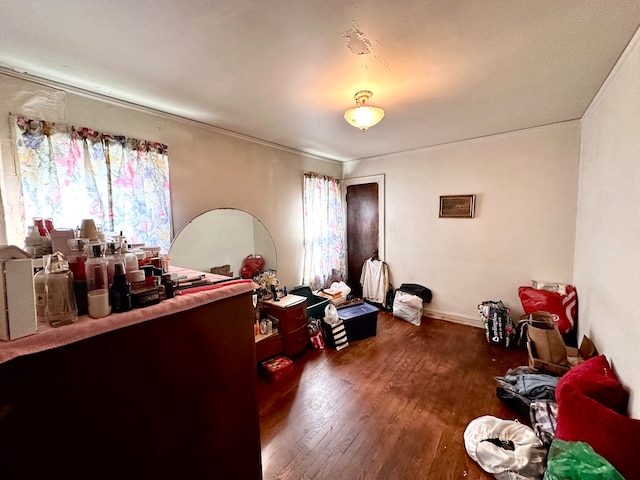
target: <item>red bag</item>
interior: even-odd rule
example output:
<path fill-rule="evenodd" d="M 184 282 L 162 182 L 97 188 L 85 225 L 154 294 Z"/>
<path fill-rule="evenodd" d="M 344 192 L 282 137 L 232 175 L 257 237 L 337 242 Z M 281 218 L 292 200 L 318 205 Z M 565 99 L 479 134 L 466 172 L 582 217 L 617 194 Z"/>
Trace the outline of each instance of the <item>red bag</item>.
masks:
<path fill-rule="evenodd" d="M 577 295 L 575 287 L 571 285 L 566 285 L 566 296 L 556 292 L 551 292 L 523 286 L 519 287 L 518 292 L 525 313 L 529 314 L 541 311 L 549 312 L 552 316 L 554 322 L 562 335 L 566 334 L 574 330 L 577 313 Z"/>
<path fill-rule="evenodd" d="M 312 345 L 315 349 L 324 349 L 325 343 L 321 326 L 321 322 L 319 319 L 309 318 L 307 325 L 309 333 L 309 337 Z"/>
<path fill-rule="evenodd" d="M 259 272 L 263 269 L 265 263 L 264 258 L 258 255 L 248 255 L 244 260 L 241 269 L 240 274 L 242 278 L 252 278 Z"/>

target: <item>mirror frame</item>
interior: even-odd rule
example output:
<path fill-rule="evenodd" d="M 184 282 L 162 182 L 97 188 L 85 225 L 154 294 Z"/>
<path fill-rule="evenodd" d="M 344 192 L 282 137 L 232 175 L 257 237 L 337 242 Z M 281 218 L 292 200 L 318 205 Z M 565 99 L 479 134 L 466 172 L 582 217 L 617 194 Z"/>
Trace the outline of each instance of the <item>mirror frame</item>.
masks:
<path fill-rule="evenodd" d="M 224 207 L 213 209 L 203 212 L 192 219 L 174 236 L 168 254 L 170 264 L 181 267 L 209 273 L 211 268 L 230 264 L 231 276 L 240 276 L 240 271 L 244 258 L 249 255 L 261 255 L 265 260 L 264 269 L 277 270 L 277 254 L 273 238 L 267 228 L 257 217 L 241 209 Z"/>

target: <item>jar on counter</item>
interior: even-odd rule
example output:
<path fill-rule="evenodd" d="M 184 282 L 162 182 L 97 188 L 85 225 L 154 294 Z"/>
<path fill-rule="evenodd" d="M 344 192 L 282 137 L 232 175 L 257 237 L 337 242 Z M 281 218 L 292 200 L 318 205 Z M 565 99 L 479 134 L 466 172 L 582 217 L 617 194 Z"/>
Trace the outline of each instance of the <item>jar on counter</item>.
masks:
<path fill-rule="evenodd" d="M 34 287 L 36 295 L 36 311 L 39 321 L 48 323 L 54 327 L 70 324 L 77 321 L 78 313 L 73 286 L 73 275 L 67 262 L 60 253 L 43 255 L 43 264 L 44 268 L 37 273 L 34 278 Z"/>

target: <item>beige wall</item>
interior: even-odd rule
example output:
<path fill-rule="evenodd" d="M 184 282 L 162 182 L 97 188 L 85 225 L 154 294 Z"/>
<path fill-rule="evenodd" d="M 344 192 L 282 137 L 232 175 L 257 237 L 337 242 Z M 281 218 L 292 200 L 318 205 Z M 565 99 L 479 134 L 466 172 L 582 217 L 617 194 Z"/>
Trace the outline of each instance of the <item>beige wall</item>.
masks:
<path fill-rule="evenodd" d="M 618 375 L 632 389 L 631 415 L 640 419 L 640 376 L 637 369 L 640 364 L 640 309 L 638 303 L 640 282 L 640 33 L 636 34 L 623 56 L 583 118 L 582 127 L 582 146 L 574 279 L 581 294 L 579 298 L 580 333 L 588 335 L 609 359 Z"/>
<path fill-rule="evenodd" d="M 346 163 L 344 173 L 345 179 L 384 173 L 386 194 L 386 258 L 395 286 L 405 283 L 419 283 L 433 290 L 433 301 L 425 306 L 431 315 L 479 325 L 478 304 L 484 300 L 503 300 L 517 319 L 523 312 L 517 293 L 517 286 L 529 285 L 532 279 L 568 283 L 572 282 L 579 152 L 579 123 L 575 121 L 550 126 L 444 145 L 419 151 L 381 158 Z M 476 194 L 476 214 L 474 219 L 439 219 L 439 196 L 448 194 Z"/>
<path fill-rule="evenodd" d="M 210 209 L 222 207 L 238 208 L 251 213 L 264 223 L 274 239 L 278 258 L 278 276 L 287 285 L 293 286 L 299 284 L 302 273 L 302 175 L 305 170 L 340 177 L 341 165 L 336 162 L 311 158 L 286 150 L 247 140 L 165 115 L 152 113 L 90 98 L 37 84 L 33 82 L 0 74 L 0 140 L 6 195 L 16 194 L 18 184 L 13 161 L 8 116 L 10 112 L 48 120 L 86 126 L 99 130 L 163 142 L 169 146 L 171 187 L 174 232 L 178 232 L 189 220 Z"/>

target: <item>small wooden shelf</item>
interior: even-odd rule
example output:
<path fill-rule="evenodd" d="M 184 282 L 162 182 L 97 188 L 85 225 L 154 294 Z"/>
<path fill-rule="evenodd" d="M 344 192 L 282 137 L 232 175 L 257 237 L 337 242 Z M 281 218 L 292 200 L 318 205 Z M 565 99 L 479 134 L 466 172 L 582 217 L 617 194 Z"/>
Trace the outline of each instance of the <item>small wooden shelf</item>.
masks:
<path fill-rule="evenodd" d="M 256 336 L 256 340 L 255 344 L 256 348 L 256 361 L 260 362 L 270 357 L 283 353 L 284 346 L 283 345 L 283 336 L 279 333 L 268 335 L 262 335 Z M 258 337 L 263 337 L 259 339 Z"/>
<path fill-rule="evenodd" d="M 273 332 L 275 333 L 267 334 L 261 334 L 255 335 L 255 342 L 257 343 L 265 340 L 280 334 L 277 332 Z"/>

